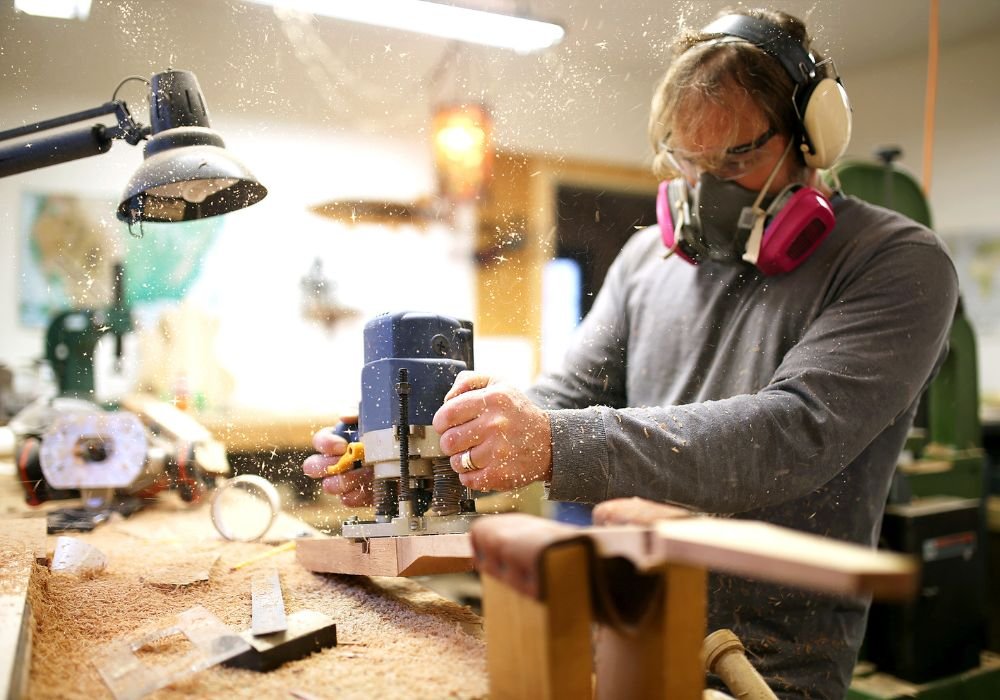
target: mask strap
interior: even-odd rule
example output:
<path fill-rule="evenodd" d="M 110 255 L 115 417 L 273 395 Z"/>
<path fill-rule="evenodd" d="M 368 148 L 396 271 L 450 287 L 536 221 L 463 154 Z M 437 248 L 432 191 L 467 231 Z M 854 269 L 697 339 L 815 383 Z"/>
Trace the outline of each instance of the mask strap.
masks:
<path fill-rule="evenodd" d="M 764 225 L 766 220 L 766 212 L 760 206 L 781 166 L 788 155 L 794 143 L 790 139 L 788 144 L 783 152 L 781 157 L 772 170 L 749 211 L 754 218 L 751 230 L 742 259 L 748 263 L 756 265 L 759 255 L 762 242 Z"/>
<path fill-rule="evenodd" d="M 834 191 L 838 192 L 842 192 L 842 185 L 837 171 L 835 168 L 831 168 L 825 172 L 827 172 L 831 178 L 833 182 L 833 187 Z"/>
<path fill-rule="evenodd" d="M 673 220 L 677 223 L 674 228 L 674 241 L 672 245 L 666 252 L 662 258 L 665 260 L 672 256 L 677 250 L 684 235 L 685 228 L 691 226 L 691 218 L 687 195 L 682 198 L 679 198 L 675 209 L 672 213 Z M 685 186 L 685 196 L 687 191 Z"/>
<path fill-rule="evenodd" d="M 679 246 L 680 241 L 679 237 L 675 237 L 674 243 L 665 253 L 661 259 L 665 260 L 669 258 L 676 253 Z"/>

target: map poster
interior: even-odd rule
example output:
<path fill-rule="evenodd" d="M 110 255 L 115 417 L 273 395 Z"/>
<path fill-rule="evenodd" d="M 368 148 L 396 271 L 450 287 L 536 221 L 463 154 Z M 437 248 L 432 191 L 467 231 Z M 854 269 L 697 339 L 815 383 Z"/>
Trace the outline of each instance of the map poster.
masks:
<path fill-rule="evenodd" d="M 86 197 L 73 194 L 30 193 L 23 194 L 19 247 L 19 316 L 22 324 L 29 327 L 44 327 L 55 314 L 68 309 L 104 308 L 112 304 L 114 264 L 122 262 L 125 268 L 125 297 L 128 305 L 182 299 L 199 275 L 201 261 L 223 225 L 220 217 L 181 223 L 143 224 L 143 238 L 132 237 L 125 224 L 116 219 L 117 201 L 112 197 Z"/>
<path fill-rule="evenodd" d="M 1000 237 L 996 234 L 968 234 L 947 236 L 944 239 L 957 269 L 965 310 L 976 330 L 985 335 L 1000 335 Z"/>
<path fill-rule="evenodd" d="M 979 371 L 980 396 L 983 403 L 994 408 L 1000 407 L 1000 365 L 996 360 L 1000 355 L 1000 236 L 995 232 L 984 232 L 980 231 L 949 235 L 943 238 L 954 262 L 958 275 L 963 308 L 976 336 Z"/>

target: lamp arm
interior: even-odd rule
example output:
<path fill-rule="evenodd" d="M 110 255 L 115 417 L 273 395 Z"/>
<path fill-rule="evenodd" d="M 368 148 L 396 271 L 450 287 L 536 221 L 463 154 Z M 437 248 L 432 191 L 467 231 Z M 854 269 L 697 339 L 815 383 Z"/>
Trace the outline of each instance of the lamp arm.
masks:
<path fill-rule="evenodd" d="M 116 114 L 117 125 L 110 127 L 100 124 L 41 137 L 0 148 L 0 177 L 7 176 L 103 153 L 109 151 L 113 139 L 122 139 L 134 146 L 149 134 L 149 129 L 133 120 L 126 104 L 120 101 L 112 101 L 98 107 L 0 132 L 0 142 L 11 140 L 54 129 L 108 114 Z"/>

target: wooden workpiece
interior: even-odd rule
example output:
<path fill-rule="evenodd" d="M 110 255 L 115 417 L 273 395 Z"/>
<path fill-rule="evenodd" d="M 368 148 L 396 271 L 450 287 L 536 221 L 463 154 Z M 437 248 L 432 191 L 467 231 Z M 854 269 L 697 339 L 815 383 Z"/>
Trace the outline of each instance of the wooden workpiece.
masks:
<path fill-rule="evenodd" d="M 237 410 L 220 415 L 211 412 L 195 414 L 199 422 L 209 430 L 215 438 L 224 443 L 230 452 L 265 452 L 274 449 L 312 451 L 312 435 L 322 428 L 336 424 L 338 420 L 337 415 L 285 415 L 246 410 Z"/>
<path fill-rule="evenodd" d="M 175 405 L 160 401 L 151 396 L 143 394 L 133 394 L 122 398 L 121 407 L 138 415 L 147 423 L 156 425 L 158 433 L 174 439 L 189 443 L 195 443 L 212 439 L 212 435 L 194 416 L 179 409 Z"/>
<path fill-rule="evenodd" d="M 386 537 L 363 539 L 335 537 L 316 537 L 299 539 L 296 548 L 296 557 L 301 565 L 312 572 L 354 574 L 372 576 L 417 576 L 472 571 L 472 549 L 467 534 L 441 534 L 403 537 Z"/>

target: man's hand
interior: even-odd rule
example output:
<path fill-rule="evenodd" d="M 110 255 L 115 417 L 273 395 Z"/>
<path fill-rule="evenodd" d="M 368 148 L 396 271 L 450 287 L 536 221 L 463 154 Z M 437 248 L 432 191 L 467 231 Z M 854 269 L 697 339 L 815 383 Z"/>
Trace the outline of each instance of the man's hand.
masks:
<path fill-rule="evenodd" d="M 650 526 L 659 521 L 679 519 L 690 517 L 695 514 L 680 506 L 656 502 L 636 497 L 630 498 L 618 498 L 598 503 L 593 510 L 593 520 L 596 525 L 641 525 Z"/>
<path fill-rule="evenodd" d="M 462 484 L 476 490 L 508 490 L 535 481 L 551 478 L 551 428 L 548 414 L 534 405 L 521 393 L 486 375 L 464 370 L 458 376 L 444 403 L 434 416 L 433 426 L 440 436 L 441 449 L 449 456 L 452 468 L 459 473 Z"/>
<path fill-rule="evenodd" d="M 340 496 L 344 505 L 351 507 L 372 505 L 373 468 L 369 466 L 351 470 L 344 473 L 331 476 L 327 476 L 327 468 L 335 464 L 347 449 L 347 442 L 341 437 L 335 434 L 332 427 L 326 427 L 313 435 L 313 446 L 318 452 L 306 458 L 302 465 L 303 472 L 310 477 L 323 479 L 322 485 L 324 492 Z"/>

